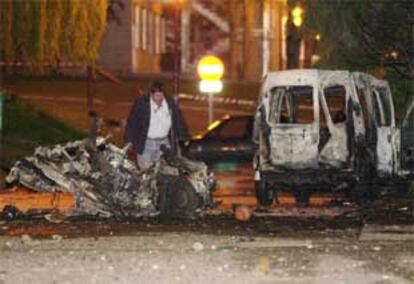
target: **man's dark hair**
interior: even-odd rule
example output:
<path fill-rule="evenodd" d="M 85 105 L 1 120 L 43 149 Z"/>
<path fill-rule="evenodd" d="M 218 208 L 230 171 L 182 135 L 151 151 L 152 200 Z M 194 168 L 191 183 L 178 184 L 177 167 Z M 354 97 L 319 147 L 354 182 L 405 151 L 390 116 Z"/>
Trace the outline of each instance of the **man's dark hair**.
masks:
<path fill-rule="evenodd" d="M 165 93 L 164 86 L 164 84 L 158 81 L 156 81 L 152 83 L 150 91 L 152 92 L 150 93 L 157 92 L 161 92 Z"/>

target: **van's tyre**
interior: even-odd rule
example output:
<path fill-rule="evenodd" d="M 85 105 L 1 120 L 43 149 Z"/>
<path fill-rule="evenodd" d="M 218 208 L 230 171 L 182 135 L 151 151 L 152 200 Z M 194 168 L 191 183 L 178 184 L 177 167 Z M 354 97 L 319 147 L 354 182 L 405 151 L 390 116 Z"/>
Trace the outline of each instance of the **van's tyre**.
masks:
<path fill-rule="evenodd" d="M 260 206 L 268 207 L 268 206 L 272 205 L 273 202 L 275 197 L 275 193 L 271 190 L 268 187 L 266 181 L 262 178 L 261 180 L 257 181 L 255 181 L 255 185 L 256 197 L 257 201 Z"/>
<path fill-rule="evenodd" d="M 200 204 L 200 200 L 198 196 L 190 182 L 186 178 L 179 176 L 163 176 L 163 180 L 159 185 L 158 208 L 161 216 L 166 217 L 192 217 L 195 213 Z"/>
<path fill-rule="evenodd" d="M 380 193 L 380 187 L 378 186 L 374 186 L 369 182 L 360 182 L 349 190 L 349 195 L 350 199 L 359 205 L 363 205 L 368 204 L 379 198 Z"/>

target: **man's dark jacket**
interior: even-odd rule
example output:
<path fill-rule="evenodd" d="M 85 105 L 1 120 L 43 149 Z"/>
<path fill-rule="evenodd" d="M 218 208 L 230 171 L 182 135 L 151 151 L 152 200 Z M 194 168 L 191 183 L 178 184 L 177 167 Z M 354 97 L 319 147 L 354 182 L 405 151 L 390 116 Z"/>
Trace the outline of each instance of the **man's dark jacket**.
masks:
<path fill-rule="evenodd" d="M 125 143 L 131 142 L 135 151 L 140 154 L 143 154 L 144 149 L 150 122 L 150 94 L 146 94 L 146 95 L 138 97 L 135 101 L 128 118 L 124 136 Z M 172 98 L 166 95 L 165 97 L 172 119 L 172 126 L 169 135 L 170 142 L 173 149 L 177 145 L 177 141 L 184 141 L 189 139 L 188 130 L 180 110 Z"/>

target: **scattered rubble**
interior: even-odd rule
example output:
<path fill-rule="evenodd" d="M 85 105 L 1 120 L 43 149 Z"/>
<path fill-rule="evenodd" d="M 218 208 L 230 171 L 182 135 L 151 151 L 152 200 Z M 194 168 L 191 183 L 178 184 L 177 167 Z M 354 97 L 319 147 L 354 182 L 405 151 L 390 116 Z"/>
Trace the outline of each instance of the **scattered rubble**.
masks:
<path fill-rule="evenodd" d="M 414 240 L 414 225 L 385 225 L 365 224 L 361 231 L 359 238 L 360 241 L 410 241 Z"/>
<path fill-rule="evenodd" d="M 204 249 L 204 245 L 203 244 L 199 242 L 195 242 L 192 247 L 194 251 L 198 252 L 203 250 Z"/>
<path fill-rule="evenodd" d="M 21 236 L 21 240 L 24 245 L 29 246 L 36 246 L 40 244 L 40 241 L 38 240 L 33 240 L 31 236 L 27 234 L 25 234 Z"/>
<path fill-rule="evenodd" d="M 246 221 L 250 220 L 250 219 L 252 215 L 252 211 L 248 206 L 244 205 L 239 205 L 237 206 L 236 206 L 234 214 L 236 219 L 237 219 L 240 221 Z"/>
<path fill-rule="evenodd" d="M 270 267 L 270 261 L 269 257 L 265 256 L 261 256 L 257 261 L 256 266 L 256 271 L 261 274 L 263 274 L 265 275 L 269 273 Z"/>

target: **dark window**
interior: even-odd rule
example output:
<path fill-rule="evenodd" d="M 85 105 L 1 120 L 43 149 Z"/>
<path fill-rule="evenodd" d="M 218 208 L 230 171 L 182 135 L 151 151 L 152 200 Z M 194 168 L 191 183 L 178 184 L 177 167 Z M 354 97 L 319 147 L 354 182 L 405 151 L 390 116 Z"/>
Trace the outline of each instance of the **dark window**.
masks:
<path fill-rule="evenodd" d="M 366 91 L 360 88 L 357 88 L 357 93 L 360 105 L 361 105 L 362 109 L 362 114 L 364 119 L 365 125 L 366 126 L 368 126 L 369 119 L 369 115 L 367 102 L 365 97 L 365 93 Z"/>
<path fill-rule="evenodd" d="M 373 113 L 374 120 L 378 126 L 381 126 L 383 123 L 381 117 L 381 107 L 380 100 L 378 100 L 378 98 L 376 94 L 377 93 L 373 91 L 372 94 L 372 98 L 371 96 L 372 101 Z"/>
<path fill-rule="evenodd" d="M 391 103 L 389 95 L 386 88 L 378 88 L 377 91 L 378 91 L 378 95 L 382 105 L 383 113 L 383 126 L 391 126 L 392 115 L 391 114 Z"/>
<path fill-rule="evenodd" d="M 335 123 L 341 123 L 346 121 L 346 91 L 344 87 L 345 86 L 336 85 L 338 86 L 334 86 L 328 87 L 324 89 L 324 93 L 328 108 L 329 112 L 329 114 L 334 124 Z"/>
<path fill-rule="evenodd" d="M 373 91 L 372 92 L 371 101 L 372 99 L 373 111 L 373 115 L 377 125 L 380 126 L 390 126 L 391 124 L 392 119 L 391 110 L 391 101 L 390 101 L 388 93 L 386 89 L 381 87 L 375 87 Z"/>

